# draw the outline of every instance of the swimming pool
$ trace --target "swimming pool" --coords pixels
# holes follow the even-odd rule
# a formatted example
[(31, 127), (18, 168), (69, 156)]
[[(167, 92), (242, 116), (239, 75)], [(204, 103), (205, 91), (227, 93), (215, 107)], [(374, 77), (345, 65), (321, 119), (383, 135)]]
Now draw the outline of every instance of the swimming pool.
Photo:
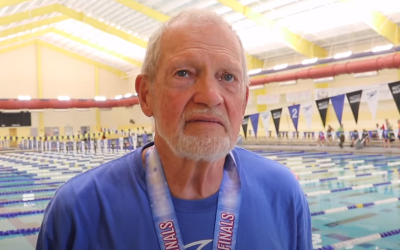
[[(379, 155), (359, 155), (347, 153), (337, 154), (332, 154), (321, 152), (316, 153), (275, 151), (255, 151), (263, 156), (280, 162), (292, 170), (297, 176), (307, 198), (312, 216), (313, 244), (315, 249), (354, 249), (395, 250), (400, 249), (400, 234), (395, 234), (400, 227), (400, 177), (399, 173), (400, 165), (400, 157)], [(0, 250), (16, 249), (32, 250), (35, 246), (40, 225), (43, 218), (44, 210), (58, 187), (67, 180), (76, 175), (118, 157), (126, 153), (122, 151), (115, 154), (87, 155), (82, 154), (36, 153), (12, 153), (0, 156)], [(343, 243), (349, 243), (342, 247)]]

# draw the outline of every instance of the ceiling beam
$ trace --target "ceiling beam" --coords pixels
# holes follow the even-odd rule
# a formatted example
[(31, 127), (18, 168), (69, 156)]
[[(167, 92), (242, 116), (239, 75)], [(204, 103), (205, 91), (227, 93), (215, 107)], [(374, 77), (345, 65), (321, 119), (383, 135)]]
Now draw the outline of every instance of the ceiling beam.
[(115, 52), (98, 45), (76, 36), (53, 27), (48, 28), (39, 30), (38, 31), (11, 38), (6, 40), (0, 41), (0, 46), (8, 46), (19, 42), (24, 41), (31, 39), (35, 39), (45, 34), (52, 33), (57, 34), (68, 39), (79, 43), (97, 50), (115, 57), (125, 61), (139, 67), (143, 66), (141, 62)]
[(66, 49), (57, 46), (47, 42), (40, 40), (36, 39), (36, 44), (47, 48), (52, 50), (70, 57), (75, 59), (89, 64), (111, 72), (115, 74), (120, 77), (127, 77), (126, 73), (107, 65), (91, 59)]
[(361, 16), (366, 24), (380, 35), (384, 37), (389, 41), (395, 45), (400, 45), (400, 27), (395, 23), (378, 11), (371, 7), (366, 4), (360, 5), (361, 1), (347, 0), (339, 0), (343, 3), (348, 4), (349, 7), (353, 8), (354, 11), (361, 12)]
[(35, 44), (35, 40), (31, 40), (29, 41), (17, 44), (3, 48), (0, 48), (0, 54), (6, 53), (8, 52), (22, 48)]
[(169, 20), (170, 18), (169, 16), (165, 15), (162, 13), (155, 10), (140, 3), (132, 0), (113, 0), (115, 1), (140, 13), (152, 18), (161, 22), (165, 22)]
[(93, 27), (106, 33), (114, 35), (131, 43), (141, 47), (146, 48), (147, 46), (147, 41), (141, 39), (97, 20), (84, 14), (85, 13), (75, 11), (64, 6), (59, 4), (55, 4), (47, 6), (38, 8), (8, 16), (0, 17), (0, 25), (7, 25), (15, 22), (19, 22), (24, 20), (57, 12), (75, 20), (85, 23)]
[(22, 25), (12, 28), (6, 30), (0, 31), (0, 38), (2, 37), (6, 37), (6, 36), (18, 34), (18, 33), (23, 32), (29, 31), (33, 29), (42, 27), (42, 26), (54, 24), (65, 20), (69, 19), (69, 17), (63, 15), (55, 17), (46, 19), (34, 22)]
[(242, 14), (247, 18), (253, 21), (260, 26), (266, 28), (270, 31), (278, 35), (286, 45), (299, 53), (304, 55), (309, 58), (313, 58), (315, 57), (322, 58), (328, 56), (328, 52), (321, 47), (309, 41), (285, 28), (281, 27), (275, 22), (266, 18), (265, 16), (253, 10), (249, 7), (242, 4), (235, 0), (217, 0), (222, 4), (233, 9), (233, 10)]
[(58, 52), (67, 56), (75, 59), (103, 69), (111, 72), (115, 74), (120, 77), (126, 78), (127, 74), (124, 72), (112, 67), (94, 60), (90, 59), (86, 57), (76, 53), (68, 50), (38, 39), (34, 40), (33, 39), (28, 41), (16, 44), (6, 47), (0, 48), (0, 54), (6, 53), (12, 51), (26, 47), (32, 45), (37, 44), (52, 50)]
[[(149, 17), (164, 23), (164, 22), (168, 21), (171, 17), (166, 15), (142, 4), (132, 0), (113, 0), (125, 6), (130, 8), (135, 11), (145, 15)], [(264, 64), (264, 62), (254, 57), (247, 54), (246, 55), (247, 65), (249, 69), (254, 69), (263, 68)]]
[(25, 2), (32, 1), (30, 0), (0, 0), (0, 9), (4, 7), (15, 5)]
[(50, 28), (50, 32), (54, 33), (69, 39), (97, 50), (108, 54), (123, 60), (134, 65), (134, 66), (141, 67), (143, 63), (139, 61), (123, 55), (116, 52), (108, 49), (104, 47), (98, 45), (89, 41), (73, 35), (71, 34), (55, 28)]

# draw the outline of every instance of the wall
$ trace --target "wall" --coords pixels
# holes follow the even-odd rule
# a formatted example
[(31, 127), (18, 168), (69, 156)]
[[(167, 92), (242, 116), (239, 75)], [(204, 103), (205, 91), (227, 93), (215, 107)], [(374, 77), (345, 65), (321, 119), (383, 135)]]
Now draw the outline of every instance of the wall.
[[(113, 98), (118, 94), (135, 93), (135, 78), (140, 70), (136, 70), (127, 78), (121, 78), (107, 71), (99, 69), (96, 77), (94, 66), (75, 59), (47, 48), (41, 47), (42, 61), (41, 59), (43, 88), (42, 93), (44, 98), (55, 98), (60, 95), (68, 95), (74, 98), (93, 98), (96, 93), (96, 78), (98, 80), (99, 95), (103, 95), (109, 98)], [(0, 54), (0, 98), (15, 98), (19, 95), (29, 95), (33, 98), (38, 98), (37, 49), (35, 44), (13, 51)], [(286, 102), (285, 97), (286, 92), (295, 92), (308, 89), (313, 90), (318, 86), (311, 80), (300, 80), (296, 85), (288, 86), (281, 86), (277, 83), (265, 85), (263, 89), (251, 90), (246, 114), (250, 114), (292, 105)], [(142, 113), (139, 105), (129, 109), (125, 108), (117, 108), (110, 111), (100, 110), (100, 126), (108, 128), (115, 127), (120, 128), (135, 128), (143, 126), (147, 129), (151, 129), (153, 121)], [(66, 112), (55, 112), (49, 109), (42, 114), (44, 127), (60, 127), (61, 134), (65, 126), (73, 126), (74, 132), (79, 131), (80, 126), (91, 126), (94, 131), (97, 127), (97, 110), (93, 109), (85, 112), (80, 112), (73, 110)], [(378, 107), (378, 113), (376, 121), (372, 121), (367, 104), (361, 103), (358, 127), (355, 123), (348, 104), (344, 106), (343, 121), (346, 129), (363, 128), (373, 128), (376, 122), (382, 123), (387, 116), (394, 126), (399, 115), (393, 101), (381, 101)], [(333, 82), (326, 83), (325, 87), (333, 88), (348, 86), (364, 86), (381, 83), (396, 81), (400, 79), (400, 73), (396, 70), (382, 70), (377, 77), (362, 78), (356, 79), (349, 75), (337, 76)], [(281, 94), (281, 103), (273, 105), (257, 105), (257, 96), (274, 93)], [(331, 54), (348, 50), (359, 51), (370, 49), (372, 45), (369, 43), (343, 48), (335, 48)], [(282, 130), (294, 130), (291, 120), (286, 118), (287, 109), (283, 109), (284, 111), (280, 126)], [(318, 112), (315, 107), (311, 130), (322, 130), (322, 124)], [(335, 128), (339, 125), (331, 106), (328, 113), (327, 123)], [(277, 64), (287, 62), (285, 58), (266, 61), (265, 65), (269, 68)], [(39, 127), (39, 114), (32, 113), (32, 127)], [(28, 136), (31, 128), (18, 128), (18, 136)], [(308, 130), (303, 116), (300, 115), (299, 124), (299, 130)], [(8, 128), (0, 128), (0, 136), (8, 135)], [(290, 61), (297, 62), (301, 61), (302, 56), (297, 56)], [(273, 122), (271, 121), (269, 130), (274, 130)], [(264, 135), (260, 121), (260, 136)], [(129, 124), (130, 119), (134, 120), (136, 124)]]
[[(95, 66), (78, 60), (45, 47), (40, 47), (41, 52), (42, 82), (42, 94), (43, 98), (56, 98), (61, 95), (67, 95), (74, 99), (85, 98), (93, 98), (96, 94), (96, 80), (98, 84), (98, 94), (109, 98), (113, 98), (117, 95), (124, 95), (127, 93), (135, 93), (135, 79), (139, 70), (132, 72), (130, 76), (126, 78), (122, 78), (108, 71), (99, 68), (96, 75)], [(37, 45), (32, 45), (23, 48), (0, 54), (0, 98), (16, 98), (20, 95), (28, 95), (34, 98), (39, 98), (38, 77), (38, 68)], [(59, 127), (60, 134), (64, 134), (64, 126), (72, 126), (75, 134), (79, 131), (81, 126), (90, 126), (93, 132), (97, 130), (97, 122), (96, 109), (91, 109), (87, 111), (78, 111), (71, 109), (65, 112), (59, 112), (51, 110), (46, 110), (42, 113), (32, 113), (32, 128), (39, 128), (39, 116), (43, 116), (43, 121), (44, 127)], [(142, 113), (139, 106), (130, 109), (122, 108), (116, 108), (109, 111), (99, 111), (100, 117), (100, 126), (108, 128), (114, 127), (121, 128), (136, 128), (135, 125), (131, 125), (128, 119), (134, 119), (137, 126), (143, 126), (151, 128), (152, 121)], [(18, 136), (30, 136), (31, 128), (27, 127), (16, 128)], [(9, 128), (0, 128), (0, 136), (7, 136), (9, 133)]]

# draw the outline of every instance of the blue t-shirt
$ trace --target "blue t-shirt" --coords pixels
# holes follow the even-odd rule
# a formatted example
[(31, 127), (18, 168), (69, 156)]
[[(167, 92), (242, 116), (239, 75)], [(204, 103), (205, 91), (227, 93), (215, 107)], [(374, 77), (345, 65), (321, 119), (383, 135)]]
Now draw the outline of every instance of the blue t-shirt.
[[(59, 189), (47, 207), (37, 244), (37, 250), (80, 250), (84, 249), (109, 250), (160, 250), (146, 192), (145, 175), (141, 156), (142, 147), (129, 154), (72, 178)], [(311, 221), (307, 200), (293, 174), (284, 166), (241, 148), (235, 148), (232, 152), (237, 165), (241, 181), (242, 194), (236, 250), (263, 250), (268, 249), (291, 250), (312, 250)], [(186, 250), (211, 250), (214, 231), (214, 227), (218, 198), (218, 193), (202, 200), (185, 200), (172, 198)]]

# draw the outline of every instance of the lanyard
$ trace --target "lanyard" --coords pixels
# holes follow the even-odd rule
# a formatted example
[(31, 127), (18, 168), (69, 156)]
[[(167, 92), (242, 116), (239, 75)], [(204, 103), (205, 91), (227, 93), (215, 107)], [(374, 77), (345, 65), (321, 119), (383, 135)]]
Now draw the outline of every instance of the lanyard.
[[(152, 212), (153, 220), (161, 250), (185, 250), (170, 192), (159, 156), (155, 147), (151, 147), (146, 153), (145, 159), (146, 165), (146, 183), (148, 196)], [(234, 250), (236, 243), (241, 197), (241, 191), (240, 180), (237, 168), (231, 153), (227, 158), (233, 164), (225, 164), (222, 182), (220, 187), (214, 232), (213, 250)]]

